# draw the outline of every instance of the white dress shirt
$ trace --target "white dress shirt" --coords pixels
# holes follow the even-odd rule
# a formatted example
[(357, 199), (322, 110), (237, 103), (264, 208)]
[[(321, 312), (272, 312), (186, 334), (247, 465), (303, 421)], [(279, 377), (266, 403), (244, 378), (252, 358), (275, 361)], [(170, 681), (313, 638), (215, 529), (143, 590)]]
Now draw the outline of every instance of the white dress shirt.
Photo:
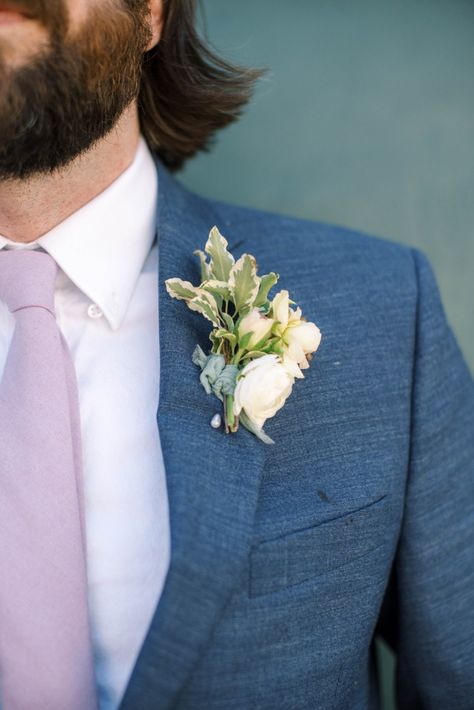
[[(88, 591), (95, 666), (101, 710), (115, 710), (119, 705), (161, 593), (169, 564), (170, 540), (166, 483), (156, 419), (159, 380), (158, 306), (157, 301), (157, 248), (154, 244), (158, 181), (156, 167), (145, 143), (141, 138), (134, 162), (109, 188), (34, 243), (23, 247), (0, 236), (0, 248), (40, 248), (49, 253), (59, 265), (55, 296), (57, 320), (71, 350), (78, 379), (82, 431), (87, 541)], [(14, 318), (0, 302), (0, 379), (14, 328)]]

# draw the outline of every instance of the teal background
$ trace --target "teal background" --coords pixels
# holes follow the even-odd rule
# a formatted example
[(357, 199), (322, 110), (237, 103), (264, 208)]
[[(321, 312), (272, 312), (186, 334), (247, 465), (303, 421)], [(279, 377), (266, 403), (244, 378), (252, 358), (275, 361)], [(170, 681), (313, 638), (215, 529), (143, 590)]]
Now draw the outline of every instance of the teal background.
[(183, 173), (184, 182), (202, 194), (232, 202), (313, 219), (341, 224), (421, 248), (429, 257), (437, 275), (446, 310), (467, 359), (474, 371), (474, 238), (474, 3), (470, 0), (295, 0), (241, 0), (237, 2), (203, 1), (208, 36), (217, 50), (233, 61), (269, 69), (241, 121), (221, 134), (212, 152), (196, 158)]
[[(184, 183), (202, 194), (232, 202), (328, 222), (334, 222), (421, 248), (429, 257), (435, 269), (448, 316), (470, 365), (474, 369), (474, 227), (474, 3), (470, 0), (295, 0), (242, 0), (232, 3), (221, 0), (206, 0), (203, 4), (207, 34), (216, 49), (233, 61), (270, 69), (241, 121), (220, 134), (213, 151), (194, 160), (183, 173)], [(394, 658), (382, 642), (376, 649), (383, 671), (381, 684), (384, 710), (394, 710), (393, 678)]]

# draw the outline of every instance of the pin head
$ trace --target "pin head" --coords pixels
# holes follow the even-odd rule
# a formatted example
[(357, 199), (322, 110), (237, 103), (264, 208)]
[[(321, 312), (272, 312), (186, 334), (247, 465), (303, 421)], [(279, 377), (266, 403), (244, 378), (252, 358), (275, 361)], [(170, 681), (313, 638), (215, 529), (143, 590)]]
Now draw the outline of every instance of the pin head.
[(212, 428), (216, 429), (220, 428), (222, 421), (221, 415), (217, 412), (212, 418), (210, 424)]

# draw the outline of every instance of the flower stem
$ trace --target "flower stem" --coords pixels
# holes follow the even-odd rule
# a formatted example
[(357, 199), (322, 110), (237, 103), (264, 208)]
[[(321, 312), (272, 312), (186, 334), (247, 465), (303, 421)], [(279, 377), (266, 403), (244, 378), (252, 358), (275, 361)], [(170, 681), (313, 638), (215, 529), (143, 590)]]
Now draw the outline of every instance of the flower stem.
[(229, 428), (231, 432), (236, 431), (235, 424), (235, 418), (233, 408), (234, 400), (233, 395), (226, 395), (225, 401), (226, 411), (226, 420)]
[(245, 350), (244, 348), (240, 348), (236, 351), (238, 352), (233, 356), (232, 360), (232, 364), (234, 364), (238, 365), (241, 359), (245, 352)]

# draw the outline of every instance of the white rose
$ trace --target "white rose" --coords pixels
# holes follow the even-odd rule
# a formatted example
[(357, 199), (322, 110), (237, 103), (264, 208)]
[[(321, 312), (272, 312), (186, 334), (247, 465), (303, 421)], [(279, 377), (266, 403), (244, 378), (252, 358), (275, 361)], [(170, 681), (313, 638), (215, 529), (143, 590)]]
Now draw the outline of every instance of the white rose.
[(294, 379), (288, 370), (279, 360), (278, 356), (270, 354), (253, 360), (245, 366), (238, 380), (234, 395), (234, 414), (238, 416), (242, 409), (258, 428), (262, 429), (267, 418), (272, 418), (284, 404), (292, 390)]
[(300, 320), (291, 322), (285, 332), (283, 338), (286, 346), (285, 350), (288, 357), (295, 361), (301, 369), (306, 369), (308, 366), (306, 355), (314, 353), (319, 347), (321, 340), (321, 333), (318, 327), (313, 323)]
[(274, 322), (274, 320), (263, 315), (258, 308), (253, 308), (242, 320), (238, 328), (240, 340), (247, 333), (252, 332), (253, 334), (250, 338), (246, 348), (251, 350), (261, 341), (265, 339), (270, 333)]

